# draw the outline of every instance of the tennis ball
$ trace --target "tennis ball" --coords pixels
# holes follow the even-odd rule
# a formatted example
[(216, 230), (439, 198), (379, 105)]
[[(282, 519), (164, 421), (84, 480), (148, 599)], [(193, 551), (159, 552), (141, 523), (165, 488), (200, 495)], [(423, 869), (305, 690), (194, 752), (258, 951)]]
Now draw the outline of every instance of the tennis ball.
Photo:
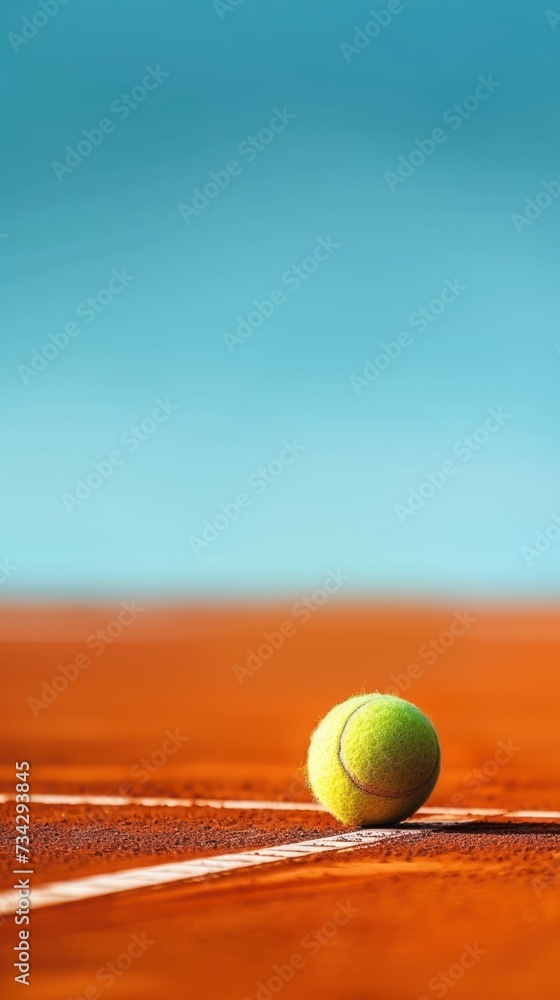
[(331, 709), (312, 734), (307, 763), (308, 781), (315, 796), (337, 819), (347, 824), (360, 826), (394, 824), (412, 815), (427, 799), (435, 786), (440, 770), (440, 748), (436, 732), (428, 718), (410, 702), (395, 696), (376, 693), (352, 697)]

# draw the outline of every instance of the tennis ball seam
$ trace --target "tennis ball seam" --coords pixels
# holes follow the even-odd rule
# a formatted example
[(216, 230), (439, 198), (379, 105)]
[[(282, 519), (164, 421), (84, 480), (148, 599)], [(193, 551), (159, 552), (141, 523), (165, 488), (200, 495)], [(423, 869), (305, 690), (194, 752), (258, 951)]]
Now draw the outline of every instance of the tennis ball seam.
[[(364, 705), (370, 702), (365, 702), (355, 708), (348, 717), (345, 722), (338, 739), (338, 749), (337, 756), (344, 772), (355, 787), (367, 793), (378, 797), (392, 799), (401, 799), (406, 798), (418, 792), (429, 783), (440, 766), (440, 751), (439, 742), (436, 736), (436, 760), (431, 772), (422, 783), (410, 789), (393, 793), (381, 789), (371, 784), (362, 781), (356, 776), (352, 772), (348, 767), (344, 757), (344, 750), (342, 745), (345, 731), (350, 722), (355, 714), (363, 709)], [(376, 700), (372, 698), (371, 701)]]

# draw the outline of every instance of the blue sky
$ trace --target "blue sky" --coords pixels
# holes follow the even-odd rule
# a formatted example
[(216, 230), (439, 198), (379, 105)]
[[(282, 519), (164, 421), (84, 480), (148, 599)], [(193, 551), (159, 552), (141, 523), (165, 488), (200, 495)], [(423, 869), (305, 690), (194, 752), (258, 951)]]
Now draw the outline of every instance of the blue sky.
[[(166, 4), (72, 0), (49, 17), (38, 2), (9, 0), (0, 13), (3, 89), (12, 95), (5, 109), (0, 252), (5, 278), (0, 390), (4, 408), (0, 558), (9, 560), (0, 600), (138, 594), (188, 598), (306, 593), (338, 566), (348, 575), (347, 595), (553, 598), (558, 594), (560, 545), (553, 537), (534, 558), (525, 552), (560, 512), (557, 226), (560, 212), (559, 74), (560, 34), (546, 8), (532, 2), (409, 0), (373, 23), (370, 4), (337, 0), (262, 4), (246, 0), (226, 11), (205, 0)], [(430, 496), (430, 478), (455, 456), (456, 468)], [(403, 521), (398, 512), (421, 486), (427, 499)], [(464, 462), (453, 450), (476, 432), (481, 443)], [(508, 418), (494, 431), (479, 430), (500, 407)], [(381, 355), (379, 374), (362, 384), (364, 368)]]

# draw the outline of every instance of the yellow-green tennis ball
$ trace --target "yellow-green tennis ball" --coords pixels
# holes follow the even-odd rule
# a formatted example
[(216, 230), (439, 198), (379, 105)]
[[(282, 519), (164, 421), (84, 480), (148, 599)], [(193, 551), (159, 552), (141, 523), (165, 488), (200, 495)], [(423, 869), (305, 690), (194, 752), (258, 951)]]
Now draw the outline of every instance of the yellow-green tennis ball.
[(397, 823), (413, 814), (428, 798), (435, 786), (440, 772), (440, 748), (437, 734), (430, 720), (416, 707), (409, 702), (396, 696), (377, 693), (352, 697), (332, 709), (319, 724), (312, 735), (307, 762), (308, 781), (315, 796), (338, 820), (350, 825), (368, 826)]

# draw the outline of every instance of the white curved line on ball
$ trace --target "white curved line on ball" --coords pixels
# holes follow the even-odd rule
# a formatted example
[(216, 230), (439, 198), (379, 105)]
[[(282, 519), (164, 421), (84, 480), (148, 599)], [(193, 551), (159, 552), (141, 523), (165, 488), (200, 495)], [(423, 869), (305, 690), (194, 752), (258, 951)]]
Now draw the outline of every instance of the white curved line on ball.
[(383, 790), (372, 784), (360, 780), (350, 769), (345, 758), (344, 750), (342, 745), (345, 731), (354, 715), (371, 702), (365, 702), (352, 711), (345, 723), (340, 734), (338, 745), (338, 759), (346, 775), (354, 786), (365, 792), (382, 798), (397, 799), (406, 798), (422, 789), (430, 782), (440, 765), (440, 751), (439, 742), (436, 736), (436, 743), (437, 751), (435, 764), (430, 774), (422, 783), (417, 786), (398, 793), (394, 793)]

